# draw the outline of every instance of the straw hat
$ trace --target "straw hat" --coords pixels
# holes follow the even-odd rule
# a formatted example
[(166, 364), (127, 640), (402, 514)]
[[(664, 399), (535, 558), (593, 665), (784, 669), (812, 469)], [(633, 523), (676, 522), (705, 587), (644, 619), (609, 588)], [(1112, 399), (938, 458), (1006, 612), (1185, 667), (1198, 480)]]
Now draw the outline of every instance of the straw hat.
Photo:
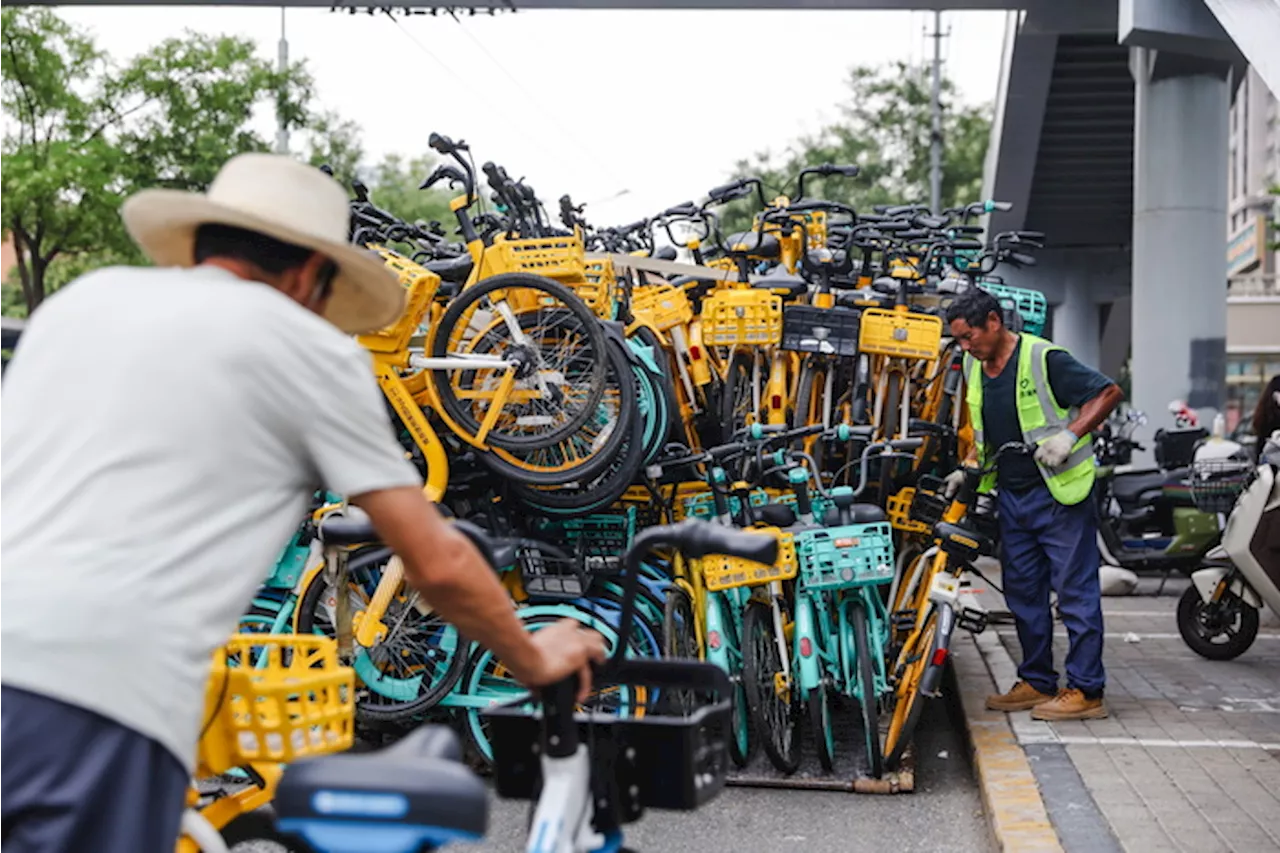
[(394, 273), (376, 256), (348, 243), (349, 199), (340, 185), (320, 170), (279, 154), (249, 153), (236, 156), (224, 164), (205, 194), (159, 189), (143, 190), (125, 201), (120, 214), (131, 237), (157, 266), (192, 267), (195, 231), (200, 224), (215, 223), (254, 231), (284, 242), (315, 250), (333, 260), (339, 268), (324, 316), (343, 331), (352, 334), (377, 330), (396, 320), (404, 309), (405, 293)]

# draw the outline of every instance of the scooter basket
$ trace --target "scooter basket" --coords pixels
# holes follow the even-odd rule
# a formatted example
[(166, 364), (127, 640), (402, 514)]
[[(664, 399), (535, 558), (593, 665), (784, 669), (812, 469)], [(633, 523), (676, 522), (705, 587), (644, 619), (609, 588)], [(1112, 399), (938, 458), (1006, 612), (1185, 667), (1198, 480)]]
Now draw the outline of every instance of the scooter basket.
[[(607, 775), (600, 781), (613, 797), (622, 823), (638, 820), (645, 807), (670, 810), (694, 810), (712, 799), (724, 788), (729, 768), (728, 743), (731, 727), (732, 699), (725, 692), (710, 700), (707, 663), (666, 660), (628, 660), (618, 680), (628, 685), (665, 688), (645, 691), (650, 697), (677, 687), (690, 698), (684, 714), (668, 713), (662, 701), (645, 709), (643, 715), (621, 717), (606, 713), (581, 711), (575, 714), (580, 741), (590, 748), (594, 775)], [(541, 786), (541, 714), (525, 699), (481, 711), (488, 722), (495, 766), (494, 779), (497, 792), (503, 798), (533, 800)]]
[(1256, 470), (1251, 463), (1238, 460), (1214, 459), (1193, 462), (1190, 480), (1190, 489), (1193, 502), (1199, 511), (1209, 513), (1229, 513), (1233, 508), (1240, 494), (1248, 487)]

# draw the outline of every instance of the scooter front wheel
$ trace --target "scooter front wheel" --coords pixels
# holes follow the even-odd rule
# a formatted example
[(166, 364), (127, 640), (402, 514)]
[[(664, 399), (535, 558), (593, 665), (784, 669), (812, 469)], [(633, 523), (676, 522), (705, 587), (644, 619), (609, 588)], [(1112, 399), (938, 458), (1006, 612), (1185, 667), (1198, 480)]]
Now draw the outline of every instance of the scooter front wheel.
[(1259, 611), (1235, 595), (1228, 594), (1219, 602), (1205, 602), (1195, 585), (1186, 588), (1177, 606), (1177, 622), (1180, 634), (1190, 649), (1209, 660), (1231, 660), (1241, 655), (1253, 644), (1259, 629)]

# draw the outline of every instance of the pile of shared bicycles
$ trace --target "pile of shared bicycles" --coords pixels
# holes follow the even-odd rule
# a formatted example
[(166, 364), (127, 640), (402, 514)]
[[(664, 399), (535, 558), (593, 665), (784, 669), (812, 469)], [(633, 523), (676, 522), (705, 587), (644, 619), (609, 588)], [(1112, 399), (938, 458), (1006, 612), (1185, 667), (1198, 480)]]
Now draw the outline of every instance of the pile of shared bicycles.
[[(568, 616), (602, 633), (621, 661), (697, 660), (727, 675), (722, 745), (733, 765), (746, 766), (760, 749), (781, 775), (796, 772), (803, 751), (833, 772), (839, 748), (856, 743), (863, 776), (877, 778), (900, 767), (927, 698), (938, 695), (955, 629), (983, 630), (984, 614), (964, 603), (961, 573), (995, 548), (991, 508), (977, 493), (979, 470), (949, 499), (938, 477), (955, 469), (972, 442), (964, 401), (962, 355), (941, 318), (951, 298), (969, 288), (984, 288), (1002, 302), (1009, 325), (1038, 333), (1046, 318), (1042, 294), (1005, 284), (996, 271), (1030, 265), (1044, 235), (1025, 231), (987, 234), (980, 218), (1007, 205), (989, 200), (935, 213), (920, 205), (880, 206), (867, 213), (805, 192), (857, 177), (856, 166), (819, 165), (794, 176), (795, 195), (768, 199), (760, 179), (743, 178), (644, 220), (618, 227), (592, 227), (567, 196), (554, 222), (531, 187), (490, 162), (475, 171), (467, 145), (433, 134), (429, 143), (443, 161), (422, 185), (454, 188), (453, 223), (408, 222), (377, 206), (360, 183), (352, 187), (351, 240), (382, 257), (407, 289), (407, 311), (390, 327), (360, 337), (406, 453), (422, 471), (427, 495), (482, 547), (532, 632)], [(262, 832), (257, 809), (274, 798), (284, 763), (346, 748), (360, 735), (393, 739), (428, 722), (447, 723), (462, 735), (473, 767), (492, 766), (504, 726), (493, 710), (528, 702), (528, 693), (490, 652), (464, 639), (405, 583), (404, 567), (342, 496), (320, 492), (215, 667), (192, 811), (228, 841)], [(629, 721), (632, 732), (705, 716), (704, 691), (676, 681), (604, 684), (580, 710), (597, 720)], [(773, 538), (776, 553), (727, 546), (720, 554), (667, 535), (633, 559), (637, 538), (688, 520)], [(727, 204), (751, 202), (758, 208), (749, 231), (724, 234), (720, 218)], [(857, 732), (841, 732), (837, 707), (858, 708)]]

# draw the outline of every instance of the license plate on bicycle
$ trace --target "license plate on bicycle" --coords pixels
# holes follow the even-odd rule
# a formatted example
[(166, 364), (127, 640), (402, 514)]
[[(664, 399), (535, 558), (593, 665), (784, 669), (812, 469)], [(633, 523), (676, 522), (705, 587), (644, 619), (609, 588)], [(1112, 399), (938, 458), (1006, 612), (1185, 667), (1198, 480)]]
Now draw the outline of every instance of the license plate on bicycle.
[(946, 573), (940, 573), (934, 577), (931, 587), (929, 597), (931, 601), (940, 604), (949, 604), (954, 606), (958, 600), (960, 585), (960, 580), (957, 576)]

